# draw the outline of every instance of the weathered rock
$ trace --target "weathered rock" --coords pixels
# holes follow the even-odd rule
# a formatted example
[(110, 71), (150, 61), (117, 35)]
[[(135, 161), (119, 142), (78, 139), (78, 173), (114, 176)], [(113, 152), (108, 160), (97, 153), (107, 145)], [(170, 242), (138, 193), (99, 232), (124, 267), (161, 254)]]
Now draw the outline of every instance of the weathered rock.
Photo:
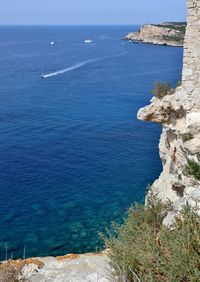
[[(74, 254), (64, 255), (66, 256), (37, 258), (21, 260), (11, 260), (4, 262), (0, 265), (0, 281), (5, 282), (17, 282), (15, 281), (24, 282), (80, 282), (106, 282), (110, 281), (111, 273), (111, 269), (108, 262), (107, 251), (96, 254), (95, 253), (79, 255)], [(7, 276), (10, 275), (8, 280), (1, 280), (1, 277)]]
[(32, 276), (35, 274), (37, 274), (39, 272), (39, 268), (38, 265), (34, 264), (25, 264), (20, 273), (18, 277), (19, 281), (30, 281)]
[[(160, 198), (164, 201), (170, 199), (174, 204), (174, 212), (178, 214), (183, 205), (187, 203), (196, 208), (199, 213), (200, 209), (200, 183), (190, 176), (186, 176), (184, 172), (185, 166), (189, 158), (199, 162), (200, 154), (200, 63), (200, 43), (199, 39), (200, 29), (200, 1), (194, 0), (188, 0), (188, 21), (185, 40), (184, 49), (183, 69), (181, 86), (177, 88), (175, 94), (171, 95), (167, 95), (160, 99), (153, 98), (150, 105), (139, 110), (138, 114), (138, 118), (142, 120), (160, 123), (163, 125), (163, 129), (160, 141), (159, 150), (163, 166), (163, 170), (158, 180), (155, 181), (151, 189), (152, 191), (157, 193)], [(173, 222), (173, 217), (170, 213), (163, 223), (168, 226)]]
[(191, 196), (190, 196), (193, 201), (199, 204), (200, 202), (200, 186), (198, 186), (191, 194)]
[(196, 136), (192, 138), (192, 139), (185, 142), (184, 145), (185, 149), (187, 150), (190, 155), (197, 155), (200, 151), (200, 141), (199, 143), (200, 138), (200, 134), (196, 134)]
[(108, 260), (106, 253), (102, 253), (98, 254), (90, 254), (76, 255), (72, 254), (61, 257), (53, 258), (55, 257), (38, 258), (43, 264), (42, 268), (38, 269), (37, 266), (32, 264), (26, 265), (22, 268), (19, 281), (36, 282), (72, 282), (97, 282), (95, 281), (103, 282), (107, 282), (111, 280), (109, 279), (111, 271), (109, 267)]
[(177, 214), (174, 212), (169, 212), (163, 221), (163, 225), (168, 229), (173, 229), (173, 226), (175, 222)]
[[(1, 261), (0, 268), (0, 281), (3, 282), (12, 282), (21, 281), (25, 282), (30, 280), (28, 279), (31, 275), (33, 271), (40, 271), (38, 270), (44, 267), (44, 263), (39, 259), (35, 258), (30, 258), (28, 259), (23, 259), (25, 260), (20, 259), (16, 260), (10, 260), (2, 262)], [(23, 279), (26, 277), (25, 281), (20, 279), (22, 278), (21, 275), (23, 273), (24, 276)]]

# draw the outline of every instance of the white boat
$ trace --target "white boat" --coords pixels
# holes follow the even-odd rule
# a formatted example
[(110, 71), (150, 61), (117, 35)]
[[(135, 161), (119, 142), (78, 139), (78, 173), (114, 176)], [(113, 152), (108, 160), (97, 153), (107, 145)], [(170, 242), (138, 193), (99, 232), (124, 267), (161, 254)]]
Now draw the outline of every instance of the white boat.
[(55, 43), (56, 42), (52, 41), (50, 43), (51, 46), (55, 45)]
[(84, 42), (88, 44), (93, 42), (92, 41), (91, 39), (86, 39)]
[(43, 74), (42, 73), (41, 78), (46, 78), (50, 75), (46, 74)]

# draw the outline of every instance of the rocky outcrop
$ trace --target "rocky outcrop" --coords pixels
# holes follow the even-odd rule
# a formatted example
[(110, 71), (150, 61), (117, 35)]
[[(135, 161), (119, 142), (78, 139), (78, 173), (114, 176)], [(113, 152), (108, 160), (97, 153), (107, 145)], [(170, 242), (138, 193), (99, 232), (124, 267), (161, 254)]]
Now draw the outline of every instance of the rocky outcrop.
[(185, 167), (189, 159), (200, 162), (200, 62), (200, 43), (199, 39), (200, 29), (200, 1), (196, 0), (188, 0), (188, 21), (184, 46), (184, 53), (182, 79), (182, 84), (178, 87), (173, 95), (167, 95), (160, 99), (154, 97), (151, 101), (150, 105), (139, 110), (138, 114), (138, 118), (145, 121), (150, 121), (159, 123), (163, 125), (163, 129), (159, 145), (160, 155), (163, 166), (163, 170), (158, 180), (154, 182), (151, 189), (163, 200), (170, 199), (174, 204), (174, 211), (168, 215), (165, 221), (167, 225), (172, 219), (181, 209), (184, 204), (188, 203), (195, 207), (200, 216), (200, 182), (193, 177), (185, 174)]
[(177, 47), (183, 46), (185, 31), (186, 24), (184, 23), (180, 24), (176, 23), (168, 23), (164, 24), (164, 23), (159, 25), (147, 24), (142, 26), (139, 31), (135, 32), (132, 32), (125, 36), (125, 40), (130, 40), (134, 42), (139, 42), (153, 44), (160, 45), (175, 46), (179, 46)]
[(12, 260), (4, 262), (0, 265), (0, 281), (3, 282), (17, 282), (15, 281), (24, 282), (67, 282), (97, 282), (95, 281), (104, 282), (109, 282), (110, 280), (111, 271), (109, 265), (107, 261), (108, 260), (107, 255), (105, 250), (105, 252), (97, 254), (96, 253), (79, 255), (71, 254), (65, 256), (55, 257), (36, 258), (32, 259), (18, 260)]

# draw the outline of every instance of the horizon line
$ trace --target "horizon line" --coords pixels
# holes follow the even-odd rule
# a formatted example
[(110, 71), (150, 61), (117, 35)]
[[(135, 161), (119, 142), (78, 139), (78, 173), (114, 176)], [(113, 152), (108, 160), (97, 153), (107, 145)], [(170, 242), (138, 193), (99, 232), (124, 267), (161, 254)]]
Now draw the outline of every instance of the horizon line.
[[(158, 22), (148, 22), (124, 24), (112, 23), (114, 24), (0, 24), (0, 27), (57, 27), (91, 27), (112, 26), (140, 26), (146, 24), (154, 24), (165, 23), (162, 21)], [(166, 21), (169, 22), (187, 22), (185, 21)]]
[(118, 24), (112, 23), (114, 24), (0, 24), (0, 26), (123, 26), (140, 25), (145, 23), (136, 23), (130, 24), (132, 23), (128, 24), (129, 23), (125, 24)]

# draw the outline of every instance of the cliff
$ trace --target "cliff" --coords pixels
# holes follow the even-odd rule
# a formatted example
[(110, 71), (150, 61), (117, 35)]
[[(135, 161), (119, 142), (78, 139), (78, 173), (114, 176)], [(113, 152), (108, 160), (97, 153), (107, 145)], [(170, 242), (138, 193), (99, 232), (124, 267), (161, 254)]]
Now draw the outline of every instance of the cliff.
[(155, 97), (151, 100), (151, 104), (148, 106), (139, 110), (138, 114), (138, 118), (145, 121), (157, 122), (163, 125), (163, 128), (159, 146), (160, 155), (163, 166), (163, 170), (158, 180), (153, 183), (151, 190), (156, 193), (163, 200), (170, 199), (173, 203), (174, 210), (170, 212), (164, 222), (166, 225), (170, 225), (183, 206), (187, 203), (196, 208), (200, 216), (200, 184), (199, 177), (194, 177), (192, 171), (194, 168), (190, 168), (191, 173), (186, 173), (186, 167), (188, 164), (188, 160), (194, 160), (193, 165), (195, 164), (195, 170), (198, 172), (199, 168), (200, 154), (200, 63), (200, 43), (199, 39), (200, 29), (200, 1), (196, 0), (188, 0), (188, 21), (184, 45), (184, 53), (182, 77), (182, 85), (176, 89), (175, 93), (171, 95), (167, 95), (160, 99)]
[(153, 44), (160, 45), (175, 46), (179, 46), (177, 47), (183, 46), (184, 39), (185, 33), (186, 23), (164, 23), (159, 25), (147, 24), (142, 26), (139, 31), (135, 32), (132, 32), (125, 36), (124, 40), (130, 40), (134, 42), (139, 42)]

